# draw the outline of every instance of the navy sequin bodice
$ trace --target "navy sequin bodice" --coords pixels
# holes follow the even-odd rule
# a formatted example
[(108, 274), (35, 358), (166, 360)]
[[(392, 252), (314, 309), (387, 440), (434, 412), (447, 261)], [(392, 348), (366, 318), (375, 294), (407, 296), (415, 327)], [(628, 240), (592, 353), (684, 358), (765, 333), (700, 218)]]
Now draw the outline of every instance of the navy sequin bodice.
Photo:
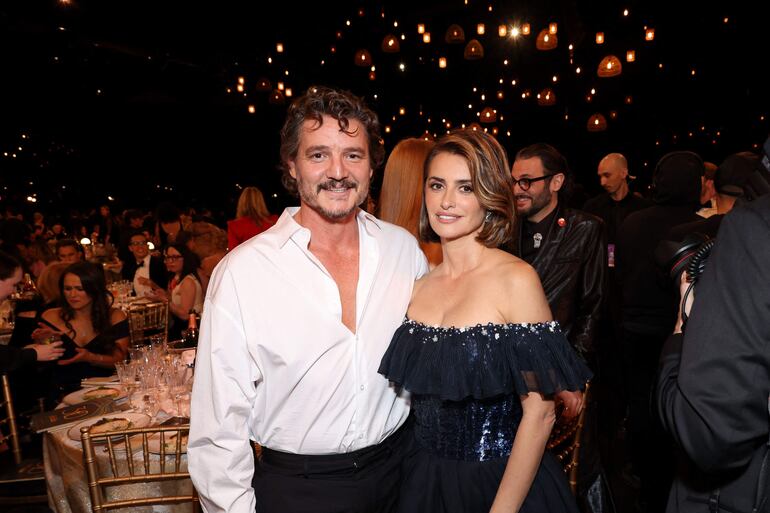
[(474, 461), (482, 461), (509, 456), (522, 411), (518, 396), (510, 395), (484, 400), (445, 401), (430, 395), (412, 395), (412, 408), (415, 418), (415, 435), (421, 447), (440, 457), (457, 460)]
[(585, 364), (578, 358), (555, 322), (532, 324), (490, 324), (461, 328), (432, 327), (408, 319), (398, 328), (378, 370), (390, 380), (411, 392), (416, 438), (421, 448), (436, 456), (453, 460), (482, 461), (509, 456), (522, 414), (520, 396), (534, 391), (549, 397), (560, 390), (580, 390), (591, 375)]

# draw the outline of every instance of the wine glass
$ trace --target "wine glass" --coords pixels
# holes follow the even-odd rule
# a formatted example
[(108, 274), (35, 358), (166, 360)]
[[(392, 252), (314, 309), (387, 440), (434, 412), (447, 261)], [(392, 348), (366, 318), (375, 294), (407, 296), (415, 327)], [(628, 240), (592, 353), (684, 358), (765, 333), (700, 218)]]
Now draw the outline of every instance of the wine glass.
[(133, 410), (132, 394), (136, 384), (137, 363), (133, 362), (116, 362), (115, 366), (119, 381), (121, 385), (127, 393), (129, 407)]

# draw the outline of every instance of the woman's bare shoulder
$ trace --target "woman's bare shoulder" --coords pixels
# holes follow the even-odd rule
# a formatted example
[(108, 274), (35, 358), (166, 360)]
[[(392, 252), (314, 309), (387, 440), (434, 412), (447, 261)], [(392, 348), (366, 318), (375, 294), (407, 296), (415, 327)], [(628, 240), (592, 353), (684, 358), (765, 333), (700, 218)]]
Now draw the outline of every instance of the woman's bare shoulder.
[(61, 322), (61, 307), (55, 307), (44, 311), (41, 315), (43, 319), (54, 324)]
[(116, 308), (111, 308), (110, 315), (110, 320), (113, 325), (126, 319), (127, 319), (127, 315), (123, 310)]
[(539, 279), (536, 272), (528, 263), (521, 259), (502, 250), (494, 250), (490, 257), (487, 270), (499, 280), (510, 280), (521, 283), (526, 283), (531, 282), (534, 278), (539, 284)]
[(513, 255), (506, 254), (501, 257), (494, 271), (489, 273), (491, 279), (487, 282), (494, 291), (495, 302), (506, 322), (514, 323), (531, 322), (542, 322), (551, 320), (551, 313), (538, 274), (531, 265)]

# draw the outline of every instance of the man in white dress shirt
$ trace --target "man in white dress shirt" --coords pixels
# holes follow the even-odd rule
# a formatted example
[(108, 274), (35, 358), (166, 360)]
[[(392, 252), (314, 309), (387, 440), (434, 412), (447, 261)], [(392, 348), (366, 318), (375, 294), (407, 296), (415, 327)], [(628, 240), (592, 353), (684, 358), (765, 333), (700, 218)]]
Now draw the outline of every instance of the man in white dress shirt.
[(124, 262), (121, 271), (122, 277), (132, 282), (135, 293), (137, 297), (142, 297), (150, 295), (153, 289), (150, 283), (154, 283), (161, 287), (165, 285), (167, 271), (162, 259), (151, 254), (147, 237), (145, 233), (137, 230), (129, 236), (128, 244), (128, 248), (132, 256), (130, 259)]
[[(401, 462), (409, 444), (408, 403), (376, 370), (394, 332), (404, 319), (414, 281), (427, 271), (427, 263), (415, 239), (404, 230), (379, 220), (358, 208), (366, 200), (372, 173), (383, 163), (384, 151), (376, 115), (351, 93), (314, 86), (290, 107), (280, 136), (285, 187), (300, 196), (300, 207), (286, 209), (275, 226), (237, 247), (216, 267), (208, 289), (199, 340), (188, 449), (190, 473), (206, 512), (259, 513), (392, 512), (397, 502)], [(262, 444), (262, 457), (255, 464), (250, 439)]]

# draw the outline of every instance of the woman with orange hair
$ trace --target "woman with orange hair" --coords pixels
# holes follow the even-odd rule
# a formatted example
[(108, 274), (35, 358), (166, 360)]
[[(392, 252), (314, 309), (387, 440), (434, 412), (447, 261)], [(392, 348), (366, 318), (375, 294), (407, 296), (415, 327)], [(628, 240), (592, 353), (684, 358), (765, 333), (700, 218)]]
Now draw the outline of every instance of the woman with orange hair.
[[(418, 238), (418, 230), (420, 211), (422, 205), (423, 177), (423, 169), (426, 158), (435, 143), (423, 139), (409, 138), (401, 141), (394, 147), (386, 163), (379, 200), (379, 213), (378, 217), (382, 220), (401, 226)], [(420, 245), (428, 260), (431, 269), (442, 262), (442, 254), (440, 244), (433, 242), (421, 242)]]

